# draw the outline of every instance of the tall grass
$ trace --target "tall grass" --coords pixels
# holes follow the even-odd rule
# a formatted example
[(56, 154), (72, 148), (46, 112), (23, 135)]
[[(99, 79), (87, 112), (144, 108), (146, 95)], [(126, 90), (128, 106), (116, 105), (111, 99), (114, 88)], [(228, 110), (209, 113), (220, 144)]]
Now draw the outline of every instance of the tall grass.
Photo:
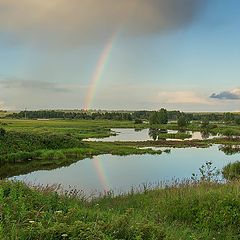
[(143, 193), (138, 193), (130, 192), (129, 194), (116, 197), (110, 194), (95, 199), (89, 202), (79, 197), (75, 193), (71, 194), (59, 195), (53, 191), (51, 187), (44, 188), (40, 187), (36, 188), (29, 187), (22, 183), (16, 182), (0, 181), (0, 204), (1, 210), (0, 239), (104, 239), (140, 239), (144, 240), (153, 239), (216, 239), (220, 240), (235, 239), (239, 239), (240, 233), (240, 194), (239, 192), (240, 182), (235, 182), (224, 184), (205, 182), (188, 182), (163, 189), (150, 190), (146, 189)]

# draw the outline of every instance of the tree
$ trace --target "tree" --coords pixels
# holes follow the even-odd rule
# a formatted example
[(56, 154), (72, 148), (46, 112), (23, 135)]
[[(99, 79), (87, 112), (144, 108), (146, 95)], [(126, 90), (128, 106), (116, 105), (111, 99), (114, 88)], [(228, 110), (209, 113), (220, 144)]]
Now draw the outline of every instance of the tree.
[(168, 122), (168, 114), (166, 109), (162, 108), (161, 107), (160, 111), (156, 112), (158, 111), (153, 112), (150, 116), (149, 120), (150, 124), (167, 124)]
[(167, 124), (168, 122), (168, 114), (166, 109), (162, 108), (161, 108), (159, 112), (159, 116), (160, 124)]
[(185, 128), (188, 124), (187, 118), (183, 115), (179, 117), (177, 123), (179, 128)]
[(202, 121), (201, 126), (201, 128), (206, 130), (209, 126), (209, 122), (208, 118), (205, 117)]
[(234, 115), (235, 114), (231, 113), (227, 112), (229, 113), (224, 113), (223, 118), (224, 122), (229, 123), (233, 121), (234, 121)]

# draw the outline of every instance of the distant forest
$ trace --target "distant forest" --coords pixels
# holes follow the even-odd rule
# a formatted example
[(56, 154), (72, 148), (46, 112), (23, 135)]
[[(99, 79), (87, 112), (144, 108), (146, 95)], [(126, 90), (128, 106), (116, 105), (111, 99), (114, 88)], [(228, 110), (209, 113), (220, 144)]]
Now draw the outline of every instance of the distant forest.
[[(98, 111), (94, 112), (90, 111), (72, 111), (50, 110), (38, 110), (36, 111), (22, 111), (18, 113), (14, 113), (6, 115), (7, 118), (11, 118), (22, 119), (26, 118), (29, 119), (78, 119), (95, 120), (99, 119), (100, 120), (124, 120), (133, 121), (140, 120), (144, 121), (145, 120), (149, 120), (149, 118), (155, 111), (134, 111), (130, 112), (122, 111)], [(169, 121), (173, 121), (178, 120), (180, 116), (184, 115), (189, 121), (197, 120), (198, 121), (202, 121), (207, 119), (209, 121), (222, 121), (229, 122), (239, 119), (240, 115), (237, 113), (185, 113), (178, 111), (167, 111), (168, 119)]]

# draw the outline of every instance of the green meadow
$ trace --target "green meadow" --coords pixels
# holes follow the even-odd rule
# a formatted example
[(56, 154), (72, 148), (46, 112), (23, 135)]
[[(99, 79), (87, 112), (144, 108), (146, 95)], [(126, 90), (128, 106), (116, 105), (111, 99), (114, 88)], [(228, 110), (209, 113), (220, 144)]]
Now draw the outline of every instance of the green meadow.
[[(110, 128), (134, 128), (141, 129), (150, 127), (149, 123), (136, 124), (132, 121), (100, 120), (25, 120), (2, 118), (0, 122), (0, 127), (5, 130), (0, 137), (0, 175), (2, 179), (0, 183), (0, 204), (1, 210), (0, 239), (107, 239), (132, 239), (136, 240), (155, 239), (223, 239), (240, 239), (240, 220), (239, 165), (229, 165), (224, 170), (224, 177), (229, 180), (224, 183), (219, 183), (210, 178), (204, 178), (200, 180), (192, 180), (190, 175), (188, 181), (177, 182), (171, 186), (161, 189), (144, 187), (141, 191), (132, 191), (116, 196), (111, 190), (100, 196), (89, 199), (84, 193), (73, 190), (69, 192), (61, 192), (57, 186), (33, 186), (18, 182), (6, 180), (7, 178), (39, 170), (50, 170), (64, 166), (68, 166), (77, 161), (103, 154), (121, 155), (142, 154), (163, 154), (163, 151), (170, 152), (170, 148), (185, 148), (194, 147), (205, 148), (215, 144), (224, 144), (224, 146), (234, 146), (239, 143), (238, 138), (234, 138), (230, 135), (223, 138), (216, 138), (204, 140), (189, 140), (179, 141), (174, 139), (191, 137), (187, 133), (168, 134), (160, 133), (157, 141), (101, 142), (82, 141), (86, 138), (100, 138), (114, 135)], [(219, 134), (229, 131), (233, 134), (239, 135), (240, 131), (239, 126), (219, 122), (209, 131)], [(178, 127), (176, 121), (166, 124), (151, 125), (151, 128), (176, 130)], [(186, 130), (201, 131), (201, 125), (197, 122), (192, 122), (187, 126)], [(143, 147), (165, 147), (167, 150), (155, 150)], [(173, 138), (166, 142), (165, 138)]]

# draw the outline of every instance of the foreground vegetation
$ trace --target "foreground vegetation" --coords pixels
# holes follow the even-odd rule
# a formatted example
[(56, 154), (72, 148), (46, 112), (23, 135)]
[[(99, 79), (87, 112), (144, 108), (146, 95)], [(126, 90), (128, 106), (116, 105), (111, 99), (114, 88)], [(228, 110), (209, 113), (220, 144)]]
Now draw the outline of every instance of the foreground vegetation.
[(235, 182), (224, 184), (205, 182), (199, 182), (185, 183), (163, 189), (153, 190), (146, 190), (141, 193), (132, 193), (116, 197), (109, 193), (102, 197), (86, 201), (83, 195), (78, 195), (75, 191), (61, 195), (53, 191), (54, 188), (30, 187), (18, 182), (0, 181), (0, 204), (1, 210), (0, 239), (109, 239), (137, 239), (141, 240), (156, 239), (182, 239), (186, 240), (195, 239), (216, 239), (220, 240), (235, 239), (239, 239), (240, 235), (240, 203), (239, 182)]

